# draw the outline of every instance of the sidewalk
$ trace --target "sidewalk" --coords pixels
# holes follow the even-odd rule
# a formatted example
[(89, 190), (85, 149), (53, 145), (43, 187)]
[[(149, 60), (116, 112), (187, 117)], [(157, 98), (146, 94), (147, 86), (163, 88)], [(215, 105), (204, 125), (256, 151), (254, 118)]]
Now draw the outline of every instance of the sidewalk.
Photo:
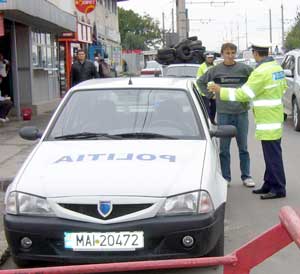
[(22, 164), (26, 158), (32, 150), (38, 141), (29, 141), (22, 139), (19, 135), (19, 129), (24, 126), (28, 126), (32, 125), (37, 126), (40, 130), (44, 130), (47, 124), (51, 117), (52, 111), (41, 115), (32, 117), (31, 121), (16, 120), (12, 118), (9, 122), (0, 124), (0, 186), (0, 191), (4, 191), (9, 183), (12, 181)]

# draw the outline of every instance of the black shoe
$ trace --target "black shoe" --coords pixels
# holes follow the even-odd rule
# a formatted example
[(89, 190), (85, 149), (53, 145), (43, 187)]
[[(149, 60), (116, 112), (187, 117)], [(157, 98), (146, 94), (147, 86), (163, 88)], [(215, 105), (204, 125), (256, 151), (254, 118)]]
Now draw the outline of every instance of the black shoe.
[(262, 200), (271, 199), (282, 198), (286, 197), (286, 194), (278, 194), (270, 192), (267, 193), (260, 196), (260, 197)]
[(270, 192), (263, 189), (264, 188), (260, 188), (258, 189), (252, 190), (252, 193), (255, 194), (266, 194)]

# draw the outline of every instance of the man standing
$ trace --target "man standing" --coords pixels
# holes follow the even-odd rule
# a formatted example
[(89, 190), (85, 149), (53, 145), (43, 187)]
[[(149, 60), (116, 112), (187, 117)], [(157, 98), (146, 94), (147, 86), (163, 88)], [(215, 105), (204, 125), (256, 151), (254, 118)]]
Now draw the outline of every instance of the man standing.
[(71, 73), (71, 85), (74, 86), (83, 81), (95, 78), (98, 78), (98, 74), (95, 66), (91, 61), (87, 60), (86, 59), (86, 55), (84, 50), (80, 49), (79, 51), (78, 49), (77, 61), (76, 61), (72, 64)]
[(229, 88), (223, 88), (216, 84), (210, 85), (209, 90), (215, 93), (220, 93), (221, 100), (230, 101), (253, 102), (253, 109), (256, 126), (256, 138), (261, 141), (266, 168), (264, 175), (264, 183), (261, 188), (252, 191), (255, 194), (262, 194), (260, 199), (268, 199), (281, 198), (286, 196), (286, 181), (282, 158), (281, 140), (283, 127), (283, 109), (282, 98), (287, 86), (284, 73), (282, 68), (273, 58), (268, 56), (269, 46), (259, 45), (252, 45), (253, 56), (257, 63), (257, 67), (253, 72), (246, 83), (242, 87), (237, 89)]
[[(211, 121), (214, 125), (215, 124), (216, 106), (216, 101), (214, 97), (209, 99), (209, 98), (206, 97), (205, 93), (201, 92), (201, 90), (199, 86), (198, 89), (200, 93), (201, 94), (208, 113)], [(204, 53), (205, 61), (200, 66), (197, 72), (196, 79), (197, 77), (197, 80), (203, 75), (207, 72), (206, 71), (214, 66), (214, 54), (210, 52), (206, 52)]]
[[(255, 183), (250, 175), (250, 159), (247, 145), (248, 127), (249, 122), (248, 117), (249, 103), (231, 102), (226, 102), (222, 101), (217, 96), (216, 100), (217, 118), (218, 125), (234, 125), (237, 129), (237, 134), (236, 138), (239, 151), (241, 178), (244, 185), (248, 187), (254, 187)], [(235, 62), (235, 58), (237, 49), (236, 45), (229, 43), (224, 43), (221, 48), (221, 53), (224, 59), (223, 63), (218, 64), (210, 69), (201, 77), (197, 81), (198, 86), (200, 87), (201, 91), (205, 93), (208, 98), (212, 98), (216, 95), (207, 91), (207, 83), (212, 82), (217, 83), (223, 87), (234, 88), (242, 86), (247, 80), (252, 71), (252, 68), (242, 63)], [(220, 138), (220, 157), (222, 174), (229, 184), (231, 180), (230, 157), (230, 148), (231, 138)]]

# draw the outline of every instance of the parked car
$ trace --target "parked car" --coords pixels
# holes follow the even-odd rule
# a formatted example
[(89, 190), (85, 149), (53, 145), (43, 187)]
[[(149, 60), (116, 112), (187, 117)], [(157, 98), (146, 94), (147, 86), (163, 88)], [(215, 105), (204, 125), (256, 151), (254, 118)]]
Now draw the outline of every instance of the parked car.
[(159, 76), (163, 74), (163, 66), (156, 61), (152, 60), (153, 61), (148, 61), (146, 62), (146, 66), (145, 68), (141, 70), (141, 75), (144, 76)]
[(300, 50), (296, 49), (286, 53), (281, 65), (284, 70), (287, 79), (288, 87), (284, 95), (283, 99), (284, 109), (285, 115), (292, 116), (294, 128), (296, 131), (300, 131)]
[(191, 78), (196, 78), (197, 72), (200, 66), (199, 64), (192, 64), (184, 63), (182, 64), (173, 64), (166, 67), (164, 71), (164, 76), (167, 77), (172, 77)]
[(41, 139), (7, 189), (5, 201), (4, 226), (8, 244), (14, 261), (21, 266), (35, 262), (86, 263), (192, 257), (197, 256), (219, 256), (223, 254), (224, 238), (224, 219), (227, 191), (227, 185), (220, 172), (216, 137), (233, 137), (237, 130), (231, 126), (214, 126), (210, 124), (201, 98), (191, 80), (169, 78), (145, 79), (139, 77), (129, 79), (121, 78), (97, 79), (84, 82), (72, 88), (65, 96), (49, 123), (44, 133), (40, 132), (36, 127), (23, 127), (19, 134), (24, 138), (30, 140)]

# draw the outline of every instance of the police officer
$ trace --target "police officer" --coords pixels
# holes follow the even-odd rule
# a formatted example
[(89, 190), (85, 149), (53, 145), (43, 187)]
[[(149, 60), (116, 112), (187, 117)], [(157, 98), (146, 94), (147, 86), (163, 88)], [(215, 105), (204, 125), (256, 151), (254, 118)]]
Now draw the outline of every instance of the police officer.
[(253, 102), (253, 109), (256, 126), (256, 138), (261, 141), (266, 168), (264, 176), (264, 182), (261, 188), (251, 191), (255, 194), (261, 194), (261, 199), (272, 199), (286, 197), (286, 181), (282, 158), (281, 140), (283, 128), (283, 109), (282, 98), (287, 86), (284, 73), (282, 68), (273, 58), (268, 56), (269, 50), (269, 45), (252, 44), (252, 53), (257, 65), (245, 84), (240, 88), (236, 89), (232, 88), (222, 88), (218, 85), (214, 84), (209, 86), (209, 91), (214, 92), (219, 95), (221, 100), (228, 101)]
[[(212, 99), (207, 98), (205, 95), (198, 86), (198, 89), (200, 93), (201, 94), (208, 113), (211, 121), (214, 125), (215, 124), (216, 106), (216, 102), (215, 98), (210, 98)], [(200, 66), (197, 72), (197, 76), (196, 74), (197, 81), (203, 74), (205, 74), (207, 70), (214, 66), (214, 62), (213, 64), (215, 58), (214, 54), (211, 52), (206, 52), (204, 53), (205, 61)]]

